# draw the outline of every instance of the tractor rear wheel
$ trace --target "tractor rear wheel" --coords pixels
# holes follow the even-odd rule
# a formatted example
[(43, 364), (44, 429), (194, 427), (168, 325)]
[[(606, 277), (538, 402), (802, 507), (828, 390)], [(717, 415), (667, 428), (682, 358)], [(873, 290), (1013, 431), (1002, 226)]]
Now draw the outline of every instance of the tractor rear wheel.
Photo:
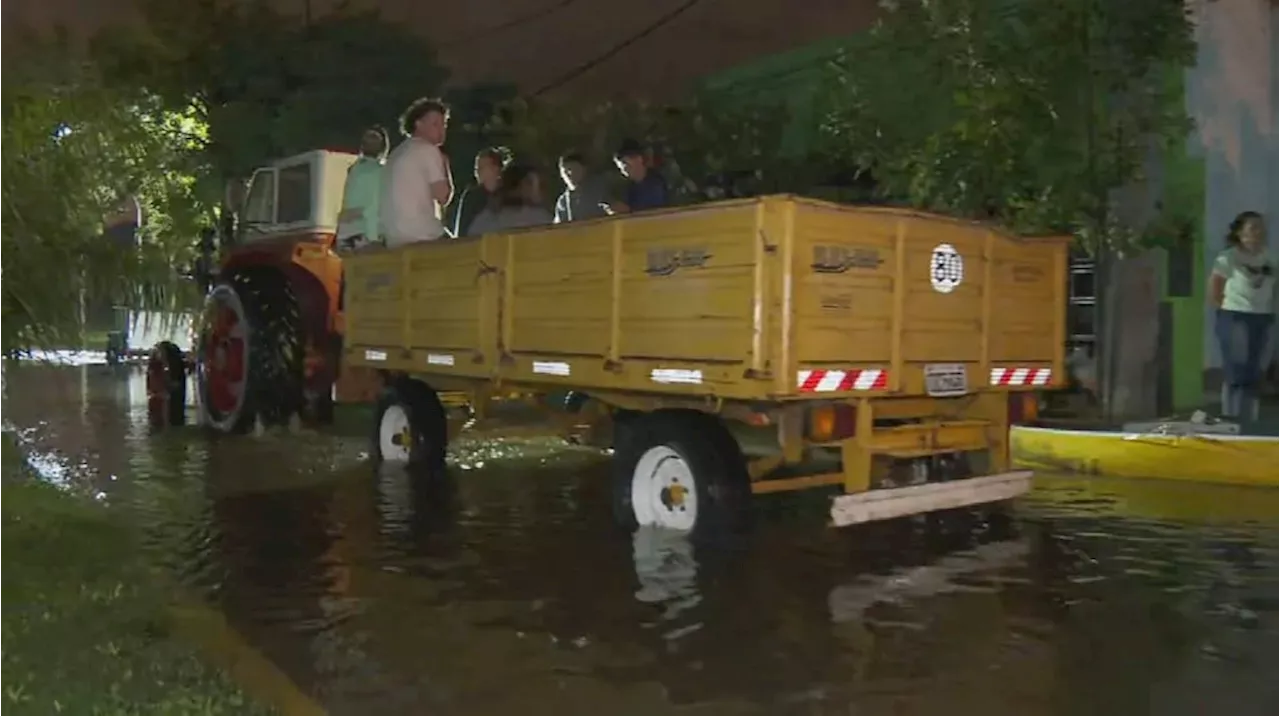
[(197, 389), (200, 400), (202, 422), (221, 433), (247, 432), (259, 419), (265, 426), (286, 423), (303, 406), (304, 358), (301, 313), (292, 287), (283, 275), (268, 269), (252, 269), (235, 273), (215, 286), (208, 295), (198, 344)]

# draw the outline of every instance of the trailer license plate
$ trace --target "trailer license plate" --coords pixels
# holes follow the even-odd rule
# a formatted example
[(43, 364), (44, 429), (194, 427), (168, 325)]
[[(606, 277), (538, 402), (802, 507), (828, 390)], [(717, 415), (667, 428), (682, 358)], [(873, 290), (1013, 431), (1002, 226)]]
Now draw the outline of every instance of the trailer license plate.
[(944, 397), (964, 395), (968, 392), (966, 367), (962, 364), (930, 364), (925, 366), (924, 372), (926, 392), (933, 397)]

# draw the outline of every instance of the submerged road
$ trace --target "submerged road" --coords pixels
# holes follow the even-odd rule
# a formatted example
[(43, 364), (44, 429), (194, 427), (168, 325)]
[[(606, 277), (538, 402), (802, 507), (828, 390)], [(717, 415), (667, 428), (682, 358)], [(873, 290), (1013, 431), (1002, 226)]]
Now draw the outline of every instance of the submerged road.
[(487, 428), (465, 432), (452, 451), (448, 476), (430, 479), (368, 465), (361, 412), (349, 409), (334, 431), (227, 439), (189, 429), (150, 434), (146, 426), (144, 378), (131, 368), (8, 365), (3, 420), (22, 435), (46, 479), (87, 488), (122, 507), (145, 533), (150, 554), (235, 634), (309, 701), (332, 714), (971, 714), (1272, 714), (1277, 704), (1277, 513), (1276, 492), (1181, 484), (1107, 482), (1069, 476), (1046, 476), (1006, 522), (967, 513), (827, 530), (822, 496), (778, 496), (760, 500), (756, 531), (745, 540), (703, 547), (663, 533), (620, 534), (610, 522), (607, 457), (528, 429)]

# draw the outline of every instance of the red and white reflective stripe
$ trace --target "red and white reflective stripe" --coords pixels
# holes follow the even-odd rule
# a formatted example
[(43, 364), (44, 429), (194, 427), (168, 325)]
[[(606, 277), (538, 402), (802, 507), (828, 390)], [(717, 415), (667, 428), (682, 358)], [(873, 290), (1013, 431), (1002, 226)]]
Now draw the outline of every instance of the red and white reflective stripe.
[(802, 370), (798, 372), (798, 390), (803, 393), (820, 392), (836, 392), (858, 390), (875, 390), (884, 389), (887, 385), (887, 371), (880, 369), (834, 370), (819, 369), (815, 370)]
[(990, 380), (991, 386), (1043, 386), (1049, 384), (1052, 374), (1051, 368), (991, 368)]

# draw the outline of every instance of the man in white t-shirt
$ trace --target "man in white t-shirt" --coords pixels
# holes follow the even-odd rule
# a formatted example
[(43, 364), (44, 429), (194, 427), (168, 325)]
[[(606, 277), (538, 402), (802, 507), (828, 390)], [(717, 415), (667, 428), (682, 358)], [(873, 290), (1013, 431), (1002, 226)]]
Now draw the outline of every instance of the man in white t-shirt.
[(380, 203), (381, 229), (389, 248), (413, 242), (437, 240), (446, 234), (441, 220), (443, 207), (449, 203), (453, 192), (453, 183), (447, 159), (439, 147), (445, 142), (449, 110), (440, 100), (424, 98), (412, 103), (401, 117), (400, 128), (407, 139), (394, 149), (387, 159)]

